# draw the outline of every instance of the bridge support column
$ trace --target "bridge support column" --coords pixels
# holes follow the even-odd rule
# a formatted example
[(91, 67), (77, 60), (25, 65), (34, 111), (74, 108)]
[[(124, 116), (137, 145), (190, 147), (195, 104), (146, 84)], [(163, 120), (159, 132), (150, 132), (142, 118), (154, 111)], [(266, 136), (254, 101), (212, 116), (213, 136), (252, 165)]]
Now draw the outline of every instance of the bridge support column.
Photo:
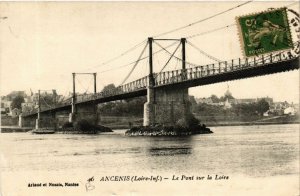
[(35, 129), (37, 129), (41, 128), (41, 119), (37, 118), (36, 121), (35, 125)]
[(71, 123), (75, 121), (75, 113), (69, 113), (69, 117), (68, 121)]
[(144, 114), (143, 125), (146, 126), (154, 125), (155, 123), (155, 106), (154, 99), (155, 101), (154, 88), (152, 87), (148, 87), (147, 90), (147, 101), (144, 105)]
[(151, 37), (148, 38), (149, 50), (149, 74), (148, 78), (147, 97), (147, 101), (144, 105), (144, 118), (143, 125), (145, 126), (154, 125), (155, 123), (155, 96), (154, 83), (155, 85), (153, 74), (153, 55), (152, 50), (153, 38)]
[(35, 119), (35, 129), (46, 128), (52, 129), (56, 129), (56, 120), (55, 113), (44, 113), (43, 115), (39, 114), (37, 119)]
[[(188, 126), (187, 124), (190, 113), (190, 106), (188, 98), (188, 88), (180, 89), (175, 89), (169, 88), (169, 89), (152, 89), (148, 89), (148, 102), (144, 106), (144, 126), (147, 126), (157, 124), (169, 126), (173, 126), (174, 125), (179, 124), (183, 126)], [(149, 101), (149, 97), (152, 97), (153, 101)], [(154, 90), (155, 90), (155, 97), (154, 94)]]
[(75, 123), (81, 120), (85, 120), (89, 122), (90, 124), (97, 125), (98, 123), (97, 105), (94, 103), (89, 103), (83, 104), (84, 103), (76, 105), (76, 112), (73, 112), (69, 114), (69, 122)]
[(71, 108), (72, 106), (71, 111), (71, 113), (69, 115), (69, 122), (71, 123), (75, 121), (75, 110), (76, 112), (75, 107), (75, 99), (73, 96), (72, 101), (72, 103)]
[(19, 115), (19, 119), (18, 124), (19, 127), (30, 127), (34, 128), (35, 127), (35, 123), (36, 119), (35, 117), (25, 117), (21, 115)]
[(19, 127), (24, 127), (25, 121), (24, 123), (25, 120), (23, 116), (21, 115), (19, 115), (18, 124)]

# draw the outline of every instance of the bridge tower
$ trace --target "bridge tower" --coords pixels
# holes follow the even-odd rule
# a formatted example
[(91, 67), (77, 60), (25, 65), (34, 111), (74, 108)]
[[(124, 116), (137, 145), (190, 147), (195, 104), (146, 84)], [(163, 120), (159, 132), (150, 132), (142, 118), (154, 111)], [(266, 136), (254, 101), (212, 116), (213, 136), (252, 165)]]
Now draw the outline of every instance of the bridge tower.
[[(42, 107), (41, 100), (42, 98), (44, 102), (48, 107), (52, 107), (54, 106), (49, 106), (45, 100), (42, 96), (41, 91), (45, 92), (52, 91), (52, 101), (55, 105), (56, 103), (56, 91), (55, 89), (49, 90), (43, 90), (39, 89), (38, 92), (38, 106), (37, 117), (35, 120), (35, 129), (46, 128), (51, 128), (55, 129), (56, 127), (56, 123), (55, 112), (51, 111), (45, 112), (42, 114)], [(31, 123), (27, 121), (30, 121), (30, 118), (26, 118), (26, 122), (23, 118), (19, 119), (19, 125), (26, 124), (31, 124)]]
[(90, 123), (93, 124), (97, 124), (98, 119), (97, 110), (97, 104), (96, 104), (93, 102), (86, 103), (82, 103), (78, 104), (77, 102), (78, 102), (76, 94), (76, 75), (79, 74), (84, 74), (93, 75), (94, 83), (94, 94), (96, 94), (97, 93), (96, 82), (97, 73), (72, 73), (73, 79), (73, 90), (71, 106), (71, 112), (69, 115), (69, 122), (73, 123), (80, 120), (86, 120)]
[[(174, 125), (180, 120), (183, 122), (187, 122), (188, 115), (190, 112), (188, 97), (188, 88), (181, 88), (175, 89), (174, 87), (156, 88), (155, 85), (155, 79), (153, 75), (153, 61), (152, 44), (154, 39), (151, 37), (148, 38), (149, 52), (149, 71), (147, 91), (147, 101), (144, 105), (144, 120), (143, 125), (148, 126), (157, 124), (168, 125)], [(186, 70), (186, 54), (185, 47), (186, 39), (181, 37), (180, 41), (182, 46), (182, 73), (181, 80), (185, 80)]]
[(143, 125), (146, 126), (152, 125), (155, 124), (155, 95), (154, 86), (153, 67), (153, 50), (152, 52), (153, 38), (151, 37), (148, 38), (149, 52), (149, 73), (148, 77), (147, 96), (147, 101), (144, 105), (144, 119)]
[(40, 90), (38, 90), (38, 110), (36, 122), (35, 127), (35, 129), (39, 129), (41, 125), (41, 113), (40, 115), (41, 111), (41, 103), (40, 99), (41, 95), (40, 94)]
[(75, 113), (76, 109), (75, 111), (76, 97), (76, 84), (75, 80), (76, 82), (75, 77), (76, 77), (75, 73), (72, 73), (73, 83), (73, 92), (72, 96), (71, 109), (71, 113), (69, 115), (69, 122), (73, 122), (75, 119)]

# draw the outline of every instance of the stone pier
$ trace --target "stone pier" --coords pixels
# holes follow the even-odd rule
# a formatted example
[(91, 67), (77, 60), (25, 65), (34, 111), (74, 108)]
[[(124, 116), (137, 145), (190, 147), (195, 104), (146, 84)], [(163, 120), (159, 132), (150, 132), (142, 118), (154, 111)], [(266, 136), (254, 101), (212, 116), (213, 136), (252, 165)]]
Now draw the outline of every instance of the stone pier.
[(18, 124), (19, 127), (30, 127), (34, 128), (35, 126), (36, 121), (36, 117), (25, 117), (21, 115), (19, 115), (19, 119)]
[(86, 103), (84, 104), (80, 104), (76, 105), (76, 106), (69, 115), (69, 122), (75, 123), (81, 120), (85, 120), (89, 122), (89, 123), (93, 125), (97, 125), (98, 121), (97, 106), (97, 104), (93, 103)]
[(48, 112), (50, 113), (46, 113), (40, 114), (40, 116), (36, 119), (35, 128), (35, 129), (44, 128), (54, 129), (58, 128), (56, 126), (56, 119), (54, 111), (53, 113)]
[(26, 117), (21, 116), (23, 115), (19, 115), (19, 119), (18, 126), (21, 127), (31, 127), (36, 129), (43, 128), (51, 128), (55, 129), (56, 127), (56, 122), (55, 113), (44, 113), (38, 117), (34, 116)]
[(167, 88), (161, 89), (155, 89), (151, 88), (153, 89), (148, 89), (147, 96), (147, 101), (144, 106), (144, 126), (147, 126), (156, 124), (170, 126), (175, 125), (179, 120), (186, 121), (190, 112), (189, 98), (188, 93), (188, 88), (178, 89)]

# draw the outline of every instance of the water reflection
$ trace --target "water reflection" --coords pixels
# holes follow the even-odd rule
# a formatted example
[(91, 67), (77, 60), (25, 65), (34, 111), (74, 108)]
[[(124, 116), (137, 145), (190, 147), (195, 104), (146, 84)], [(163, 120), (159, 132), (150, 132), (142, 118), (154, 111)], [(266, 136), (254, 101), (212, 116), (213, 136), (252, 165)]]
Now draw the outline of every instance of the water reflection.
[(147, 154), (151, 155), (152, 156), (168, 156), (181, 155), (185, 155), (192, 154), (192, 140), (190, 136), (188, 137), (173, 137), (149, 138), (149, 143), (147, 147)]
[(189, 147), (185, 147), (177, 148), (179, 147), (176, 147), (172, 148), (150, 148), (148, 151), (151, 156), (172, 156), (182, 154), (191, 154), (191, 148)]

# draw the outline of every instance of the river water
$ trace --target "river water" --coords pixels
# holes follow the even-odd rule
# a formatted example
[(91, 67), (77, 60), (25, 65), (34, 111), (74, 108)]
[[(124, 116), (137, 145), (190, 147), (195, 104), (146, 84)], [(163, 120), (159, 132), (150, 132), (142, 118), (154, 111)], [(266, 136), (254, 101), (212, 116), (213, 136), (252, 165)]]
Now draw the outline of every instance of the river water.
[[(182, 175), (194, 177), (199, 176), (228, 176), (229, 180), (218, 181), (219, 194), (226, 190), (234, 191), (238, 189), (242, 191), (248, 188), (248, 193), (258, 193), (261, 184), (265, 184), (263, 192), (267, 195), (277, 195), (270, 192), (271, 184), (278, 188), (277, 183), (282, 188), (274, 193), (298, 195), (299, 159), (299, 124), (285, 125), (234, 126), (220, 127), (213, 127), (214, 134), (187, 136), (189, 137), (128, 137), (124, 135), (125, 130), (116, 130), (112, 133), (107, 133), (96, 135), (76, 135), (62, 134), (36, 135), (28, 133), (0, 133), (0, 164), (3, 195), (9, 190), (21, 195), (38, 195), (44, 191), (56, 191), (60, 193), (74, 195), (75, 188), (71, 190), (67, 189), (62, 190), (45, 188), (41, 189), (27, 189), (26, 184), (32, 182), (55, 180), (57, 181), (72, 180), (83, 186), (87, 178), (94, 176), (96, 186), (103, 187), (103, 182), (99, 183), (99, 179), (104, 176), (120, 175), (131, 176), (135, 175), (144, 176), (158, 175), (169, 179), (162, 182), (155, 188), (174, 187), (177, 182), (172, 182), (173, 175), (181, 177)], [(125, 184), (111, 182), (105, 186), (109, 194), (110, 185), (116, 187), (121, 191)], [(197, 189), (200, 184), (194, 180), (188, 185)], [(200, 185), (211, 186), (215, 189), (215, 185), (205, 182)], [(218, 195), (217, 192), (205, 192), (205, 194)], [(178, 190), (172, 195), (179, 195), (180, 191)], [(265, 188), (270, 183), (270, 190)], [(205, 187), (201, 187), (202, 191), (206, 191)], [(17, 181), (15, 186), (10, 184)], [(147, 190), (147, 186), (140, 190)], [(134, 182), (129, 185), (134, 187)], [(179, 186), (187, 182), (182, 182)]]

